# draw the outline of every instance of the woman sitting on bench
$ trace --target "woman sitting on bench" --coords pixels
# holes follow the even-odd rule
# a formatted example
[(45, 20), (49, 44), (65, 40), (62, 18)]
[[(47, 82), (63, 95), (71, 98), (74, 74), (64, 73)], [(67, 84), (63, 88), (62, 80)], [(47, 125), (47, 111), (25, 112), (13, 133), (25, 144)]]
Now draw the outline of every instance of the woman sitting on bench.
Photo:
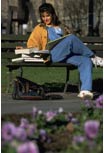
[[(81, 86), (81, 90), (79, 94), (78, 93), (78, 97), (85, 99), (86, 98), (93, 98), (92, 87), (92, 70), (93, 63), (101, 66), (103, 65), (102, 58), (95, 56), (93, 52), (88, 48), (84, 45), (82, 41), (74, 35), (72, 34), (70, 34), (70, 35), (61, 40), (58, 44), (53, 47), (50, 52), (51, 54), (51, 62), (58, 62), (69, 63), (74, 65), (77, 66), (80, 74)], [(33, 30), (28, 40), (27, 45), (28, 48), (32, 47), (36, 47), (40, 50), (45, 50), (48, 41), (57, 39), (61, 37), (69, 32), (68, 29), (63, 29), (61, 23), (58, 18), (54, 9), (52, 5), (48, 3), (43, 3), (39, 8), (39, 12), (41, 20), (41, 23), (36, 26)]]

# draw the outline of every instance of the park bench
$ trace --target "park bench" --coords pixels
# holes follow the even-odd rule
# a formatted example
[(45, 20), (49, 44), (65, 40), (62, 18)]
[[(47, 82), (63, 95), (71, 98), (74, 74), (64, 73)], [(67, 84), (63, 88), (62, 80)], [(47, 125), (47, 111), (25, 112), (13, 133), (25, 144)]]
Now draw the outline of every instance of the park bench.
[[(6, 52), (6, 54), (5, 58), (9, 59), (8, 60), (8, 64), (6, 66), (8, 69), (9, 73), (7, 74), (9, 74), (8, 78), (9, 76), (9, 81), (8, 81), (9, 83), (7, 87), (7, 91), (8, 93), (11, 85), (11, 83), (12, 79), (11, 81), (12, 76), (11, 78), (12, 72), (13, 70), (20, 69), (20, 75), (22, 78), (23, 74), (23, 67), (65, 67), (66, 69), (66, 80), (65, 85), (64, 92), (66, 92), (69, 81), (69, 77), (70, 73), (68, 73), (72, 70), (75, 70), (77, 67), (70, 64), (62, 63), (53, 63), (49, 65), (43, 63), (27, 62), (29, 63), (24, 62), (16, 63), (11, 62), (11, 59), (16, 57), (15, 53), (14, 55), (14, 50), (16, 46), (24, 46), (25, 48), (27, 40), (29, 36), (30, 35), (1, 35), (1, 45), (2, 53)], [(98, 55), (98, 56), (103, 57), (103, 38), (101, 37), (79, 37), (85, 44), (87, 46)]]

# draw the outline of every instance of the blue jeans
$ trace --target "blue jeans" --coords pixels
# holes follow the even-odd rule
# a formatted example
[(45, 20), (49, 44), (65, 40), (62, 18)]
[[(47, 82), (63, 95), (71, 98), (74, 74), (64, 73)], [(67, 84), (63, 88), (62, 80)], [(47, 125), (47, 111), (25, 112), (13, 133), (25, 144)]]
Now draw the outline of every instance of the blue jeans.
[(51, 54), (52, 62), (61, 62), (73, 64), (73, 65), (78, 66), (78, 70), (80, 74), (81, 86), (81, 90), (87, 90), (91, 91), (92, 89), (92, 64), (91, 57), (95, 54), (88, 48), (87, 48), (79, 38), (72, 34), (71, 35), (67, 37), (60, 42), (51, 50)]

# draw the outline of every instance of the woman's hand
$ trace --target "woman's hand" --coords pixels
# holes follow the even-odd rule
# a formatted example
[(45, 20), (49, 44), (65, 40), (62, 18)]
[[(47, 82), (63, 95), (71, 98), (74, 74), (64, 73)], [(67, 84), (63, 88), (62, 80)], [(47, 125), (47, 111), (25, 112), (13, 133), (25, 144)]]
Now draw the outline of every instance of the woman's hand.
[(23, 46), (16, 46), (16, 49), (23, 49)]

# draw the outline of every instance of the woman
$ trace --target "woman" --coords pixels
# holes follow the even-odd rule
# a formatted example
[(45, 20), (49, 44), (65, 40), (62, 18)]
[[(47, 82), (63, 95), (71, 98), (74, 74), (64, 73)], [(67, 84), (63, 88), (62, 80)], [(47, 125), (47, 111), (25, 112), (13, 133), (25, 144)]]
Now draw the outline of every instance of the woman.
[[(93, 98), (92, 87), (92, 58), (95, 63), (94, 53), (83, 44), (75, 35), (71, 34), (70, 35), (62, 40), (55, 46), (51, 49), (51, 61), (54, 62), (63, 62), (72, 64), (78, 67), (78, 69), (80, 74), (81, 86), (81, 90), (79, 94), (78, 93), (78, 97), (83, 98)], [(39, 11), (41, 22), (41, 23), (36, 26), (30, 36), (28, 40), (27, 45), (28, 48), (32, 47), (36, 47), (40, 50), (45, 50), (46, 48), (47, 42), (51, 40), (54, 40), (61, 37), (69, 32), (66, 26), (64, 29), (60, 22), (52, 5), (48, 3), (44, 3), (39, 7)]]

